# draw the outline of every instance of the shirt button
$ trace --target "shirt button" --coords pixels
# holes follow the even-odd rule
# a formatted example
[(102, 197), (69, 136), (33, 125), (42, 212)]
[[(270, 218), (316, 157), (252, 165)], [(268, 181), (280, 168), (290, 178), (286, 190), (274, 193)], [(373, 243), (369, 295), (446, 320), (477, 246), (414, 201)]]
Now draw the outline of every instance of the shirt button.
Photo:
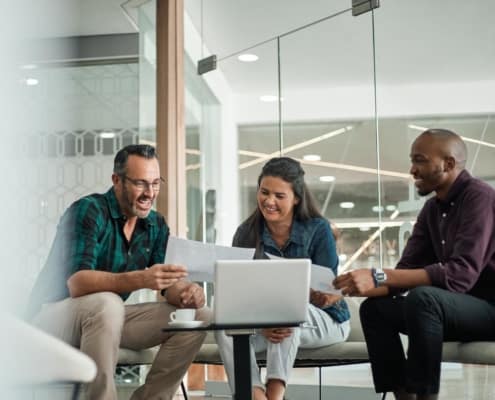
[(444, 219), (447, 215), (447, 213), (443, 213), (442, 216)]
[(441, 243), (443, 245), (445, 245), (445, 240), (442, 240)]

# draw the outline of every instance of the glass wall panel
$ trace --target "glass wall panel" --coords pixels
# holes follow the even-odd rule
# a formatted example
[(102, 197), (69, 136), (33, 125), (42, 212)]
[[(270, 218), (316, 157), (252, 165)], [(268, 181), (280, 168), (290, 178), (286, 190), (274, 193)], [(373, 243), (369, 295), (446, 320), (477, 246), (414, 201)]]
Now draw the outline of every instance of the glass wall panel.
[(283, 154), (300, 160), (306, 172), (306, 181), (319, 203), (323, 214), (341, 230), (341, 238), (338, 243), (341, 270), (376, 263), (379, 256), (377, 215), (375, 211), (378, 204), (377, 179), (377, 164), (374, 115), (372, 26), (370, 13), (355, 17), (349, 11), (290, 34), (281, 38), (281, 76), (283, 139)]
[[(494, 185), (493, 162), (495, 137), (493, 125), (495, 76), (495, 52), (493, 48), (495, 37), (495, 28), (489, 16), (495, 12), (495, 4), (488, 0), (472, 3), (460, 1), (431, 1), (384, 0), (375, 14), (377, 93), (380, 141), (380, 159), (382, 169), (407, 174), (409, 170), (409, 158), (410, 146), (415, 138), (427, 128), (444, 128), (452, 130), (463, 137), (468, 147), (467, 170)], [(388, 221), (393, 215), (401, 227), (386, 228), (384, 234), (389, 254), (399, 255), (404, 231), (409, 231), (425, 199), (418, 197), (411, 179), (396, 178), (384, 182), (382, 188), (382, 204), (391, 208), (384, 211), (383, 220)], [(393, 266), (393, 259), (385, 259), (387, 266)], [(403, 15), (407, 15), (408, 24), (403, 23)]]

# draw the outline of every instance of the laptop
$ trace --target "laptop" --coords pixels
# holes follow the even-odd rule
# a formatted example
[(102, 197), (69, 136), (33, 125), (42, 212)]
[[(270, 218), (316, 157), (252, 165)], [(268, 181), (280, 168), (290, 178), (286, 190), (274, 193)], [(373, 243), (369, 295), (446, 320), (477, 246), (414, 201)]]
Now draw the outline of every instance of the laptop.
[(215, 325), (236, 325), (265, 327), (274, 326), (280, 326), (285, 323), (289, 326), (296, 326), (306, 321), (308, 307), (311, 263), (310, 259), (280, 259), (264, 260), (220, 260), (216, 262), (215, 271), (214, 303), (213, 312)]

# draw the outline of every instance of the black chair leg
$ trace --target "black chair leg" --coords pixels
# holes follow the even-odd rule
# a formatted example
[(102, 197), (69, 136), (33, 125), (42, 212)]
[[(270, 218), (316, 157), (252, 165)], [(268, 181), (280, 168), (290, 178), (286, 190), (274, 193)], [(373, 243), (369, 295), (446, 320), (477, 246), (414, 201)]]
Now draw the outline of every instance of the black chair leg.
[(183, 381), (181, 383), (181, 389), (185, 400), (189, 400), (188, 399), (186, 388)]
[(74, 386), (71, 399), (74, 400), (78, 400), (80, 388), (81, 388), (81, 383), (75, 383)]
[(322, 400), (322, 374), (321, 367), (317, 368), (319, 369), (319, 400)]
[(385, 400), (387, 393), (388, 392), (384, 392), (382, 396), (381, 400)]

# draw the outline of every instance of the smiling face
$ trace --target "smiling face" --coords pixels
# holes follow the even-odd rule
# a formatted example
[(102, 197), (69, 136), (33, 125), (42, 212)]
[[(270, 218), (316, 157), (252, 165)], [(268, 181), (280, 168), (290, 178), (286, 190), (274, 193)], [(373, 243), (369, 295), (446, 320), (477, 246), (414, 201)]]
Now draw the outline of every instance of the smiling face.
[(269, 224), (282, 224), (291, 225), (294, 213), (294, 207), (299, 203), (299, 199), (295, 195), (291, 184), (278, 177), (270, 176), (265, 176), (261, 179), (257, 195), (258, 206), (265, 220)]
[(452, 182), (452, 160), (447, 157), (442, 146), (446, 144), (441, 140), (437, 140), (432, 136), (423, 134), (418, 137), (412, 145), (410, 157), (411, 161), (411, 165), (410, 172), (414, 179), (418, 194), (424, 196), (429, 194), (434, 191), (436, 192), (438, 197), (443, 197), (449, 189)]
[[(130, 155), (127, 161), (125, 177), (114, 174), (112, 176), (115, 193), (123, 214), (130, 218), (136, 217), (141, 218), (146, 218), (151, 210), (154, 200), (158, 194), (158, 190), (154, 190), (149, 183), (160, 182), (160, 173), (158, 161), (156, 158), (149, 159), (135, 155)], [(139, 181), (148, 182), (144, 187), (140, 188)]]

